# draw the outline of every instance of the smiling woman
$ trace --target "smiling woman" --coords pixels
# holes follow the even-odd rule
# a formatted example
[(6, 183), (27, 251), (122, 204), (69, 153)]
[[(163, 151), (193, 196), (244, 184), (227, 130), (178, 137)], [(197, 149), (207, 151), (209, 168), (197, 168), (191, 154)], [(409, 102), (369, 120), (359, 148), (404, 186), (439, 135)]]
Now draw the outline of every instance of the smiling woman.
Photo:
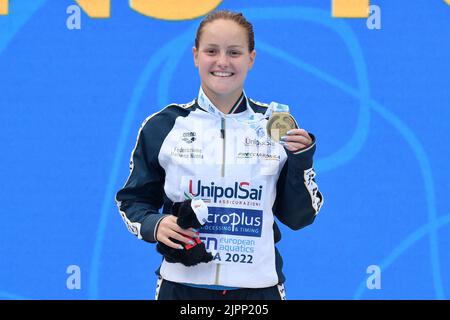
[(248, 71), (252, 68), (256, 54), (254, 47), (253, 30), (250, 24), (246, 23), (243, 17), (238, 15), (231, 16), (223, 12), (221, 14), (211, 15), (209, 19), (205, 19), (200, 26), (197, 33), (195, 44), (193, 51), (195, 65), (199, 70), (200, 76), (202, 80), (202, 88), (213, 104), (218, 107), (221, 112), (228, 113), (233, 106), (229, 104), (228, 100), (237, 101), (242, 92), (245, 79)]
[[(156, 299), (265, 299), (278, 300), (285, 299), (283, 284), (285, 280), (282, 270), (283, 262), (275, 244), (282, 238), (274, 217), (295, 231), (312, 223), (321, 207), (323, 198), (317, 187), (313, 166), (313, 156), (316, 147), (314, 136), (303, 129), (292, 129), (278, 141), (272, 140), (266, 129), (271, 109), (268, 105), (255, 102), (245, 95), (244, 84), (248, 72), (254, 65), (256, 53), (252, 26), (241, 13), (223, 10), (208, 14), (200, 24), (192, 50), (194, 62), (199, 71), (201, 82), (198, 97), (189, 104), (172, 104), (146, 119), (141, 127), (131, 159), (131, 172), (126, 184), (115, 196), (119, 210), (129, 230), (139, 238), (151, 243), (157, 243), (157, 251), (164, 256), (159, 272)], [(228, 243), (240, 243), (245, 245), (224, 245)], [(244, 153), (250, 155), (242, 159)]]

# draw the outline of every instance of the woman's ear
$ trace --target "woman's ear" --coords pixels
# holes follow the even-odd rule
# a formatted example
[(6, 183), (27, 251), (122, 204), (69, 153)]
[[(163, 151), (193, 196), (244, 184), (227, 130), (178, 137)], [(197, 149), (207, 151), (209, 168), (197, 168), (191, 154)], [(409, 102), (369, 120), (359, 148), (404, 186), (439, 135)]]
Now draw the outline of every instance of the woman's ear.
[(250, 54), (250, 60), (248, 70), (251, 70), (253, 66), (255, 59), (256, 55), (256, 51), (254, 49)]
[(192, 50), (194, 61), (195, 66), (198, 67), (198, 51), (196, 47), (194, 46), (192, 49)]

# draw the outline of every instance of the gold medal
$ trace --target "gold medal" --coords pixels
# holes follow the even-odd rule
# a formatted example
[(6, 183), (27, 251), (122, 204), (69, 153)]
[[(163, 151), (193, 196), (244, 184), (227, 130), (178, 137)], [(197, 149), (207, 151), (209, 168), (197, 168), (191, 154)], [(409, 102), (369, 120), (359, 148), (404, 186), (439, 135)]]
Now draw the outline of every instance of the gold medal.
[(295, 120), (292, 116), (289, 111), (289, 107), (286, 105), (277, 104), (274, 108), (273, 112), (269, 119), (267, 123), (267, 132), (269, 136), (273, 141), (278, 142), (280, 141), (281, 137), (285, 136), (289, 130), (299, 128)]

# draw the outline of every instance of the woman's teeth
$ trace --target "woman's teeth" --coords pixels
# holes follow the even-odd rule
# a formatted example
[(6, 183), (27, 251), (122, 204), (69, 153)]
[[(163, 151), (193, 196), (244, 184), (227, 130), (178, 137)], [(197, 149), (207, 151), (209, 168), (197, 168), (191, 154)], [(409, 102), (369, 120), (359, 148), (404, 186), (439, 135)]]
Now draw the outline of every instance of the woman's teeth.
[(233, 75), (233, 73), (229, 72), (213, 72), (211, 73), (215, 76), (224, 77), (229, 77)]

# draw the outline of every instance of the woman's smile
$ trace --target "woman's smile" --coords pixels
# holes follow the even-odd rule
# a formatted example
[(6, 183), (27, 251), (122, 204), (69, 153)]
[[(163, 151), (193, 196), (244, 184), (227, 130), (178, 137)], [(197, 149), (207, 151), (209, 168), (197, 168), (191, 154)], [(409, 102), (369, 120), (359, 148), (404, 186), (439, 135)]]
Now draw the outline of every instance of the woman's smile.
[(230, 72), (216, 71), (212, 71), (210, 74), (214, 76), (222, 78), (226, 78), (230, 77), (234, 75), (234, 73)]

